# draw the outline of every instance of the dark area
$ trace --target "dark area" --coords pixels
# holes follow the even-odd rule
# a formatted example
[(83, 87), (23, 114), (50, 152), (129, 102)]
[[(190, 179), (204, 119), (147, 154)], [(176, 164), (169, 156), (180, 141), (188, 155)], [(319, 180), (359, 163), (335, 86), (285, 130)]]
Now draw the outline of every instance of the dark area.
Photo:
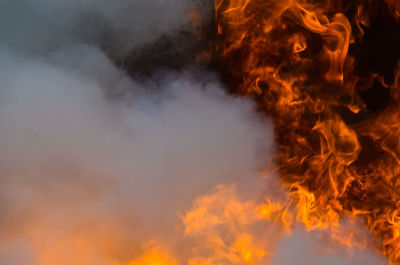
[(389, 86), (394, 84), (394, 75), (397, 64), (400, 58), (400, 24), (390, 13), (390, 11), (383, 1), (378, 1), (375, 5), (374, 14), (371, 19), (369, 27), (364, 27), (365, 35), (353, 45), (350, 46), (349, 54), (356, 59), (356, 74), (363, 79), (369, 79), (374, 73), (383, 77), (387, 86), (384, 86), (380, 81), (376, 80), (366, 89), (362, 84), (359, 89), (359, 94), (361, 98), (367, 106), (367, 111), (374, 112), (379, 112), (387, 108), (390, 102), (390, 90)]
[(201, 17), (197, 25), (188, 25), (184, 28), (176, 30), (175, 32), (163, 35), (157, 40), (138, 48), (132, 49), (125, 59), (122, 63), (122, 68), (132, 75), (139, 76), (149, 76), (158, 71), (165, 69), (181, 71), (188, 67), (199, 66), (208, 69), (213, 69), (216, 59), (213, 46), (216, 34), (216, 25), (212, 15), (212, 9), (213, 7), (212, 2), (202, 2), (197, 7), (197, 11)]
[(199, 40), (195, 33), (188, 31), (180, 31), (172, 35), (164, 35), (154, 43), (132, 50), (123, 63), (123, 68), (131, 74), (148, 76), (160, 69), (182, 70), (186, 66), (195, 64), (197, 59), (201, 56), (201, 52), (205, 50), (208, 43), (205, 38)]

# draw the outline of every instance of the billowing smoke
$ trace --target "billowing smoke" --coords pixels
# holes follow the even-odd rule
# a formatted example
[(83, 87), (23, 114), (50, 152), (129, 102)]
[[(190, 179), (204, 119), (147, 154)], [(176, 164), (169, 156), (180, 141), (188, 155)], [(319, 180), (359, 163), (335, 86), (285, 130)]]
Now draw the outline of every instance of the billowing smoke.
[[(272, 173), (269, 180), (262, 179), (259, 172), (271, 169), (274, 148), (271, 122), (257, 113), (251, 100), (229, 96), (215, 73), (195, 67), (185, 70), (158, 69), (149, 75), (135, 78), (125, 73), (118, 65), (134, 48), (149, 46), (162, 36), (191, 28), (188, 15), (194, 7), (205, 3), (186, 0), (117, 1), (5, 0), (0, 4), (0, 169), (0, 265), (84, 265), (119, 264), (151, 264), (145, 259), (139, 260), (145, 250), (159, 244), (165, 246), (182, 265), (192, 254), (192, 249), (188, 247), (195, 239), (187, 239), (183, 234), (182, 220), (185, 213), (191, 210), (197, 197), (213, 192), (218, 185), (234, 185), (242, 200), (261, 200), (266, 193), (279, 197)], [(281, 241), (273, 264), (293, 264), (294, 260), (284, 253), (292, 253), (310, 260), (308, 254), (293, 251), (293, 244), (305, 236), (300, 231), (294, 238)], [(333, 264), (327, 257), (308, 264)], [(270, 236), (257, 234), (268, 241)], [(379, 258), (368, 264), (378, 264)]]

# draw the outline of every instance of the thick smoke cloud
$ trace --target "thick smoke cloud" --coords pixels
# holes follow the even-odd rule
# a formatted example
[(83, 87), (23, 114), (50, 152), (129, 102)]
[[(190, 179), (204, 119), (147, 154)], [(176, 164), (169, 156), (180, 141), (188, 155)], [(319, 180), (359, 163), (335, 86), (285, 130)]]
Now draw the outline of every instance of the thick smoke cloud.
[[(79, 70), (81, 66), (65, 65), (24, 59), (4, 50), (1, 53), (1, 89), (0, 120), (2, 135), (0, 141), (2, 149), (0, 160), (2, 171), (2, 215), (7, 217), (1, 221), (2, 235), (12, 234), (14, 229), (19, 231), (31, 221), (55, 223), (62, 229), (74, 223), (79, 224), (98, 215), (100, 220), (118, 215), (122, 212), (135, 222), (142, 232), (147, 232), (145, 228), (161, 233), (174, 225), (174, 219), (181, 209), (188, 209), (196, 196), (207, 192), (217, 184), (235, 181), (243, 186), (257, 175), (257, 169), (261, 168), (263, 158), (271, 147), (269, 124), (256, 116), (249, 101), (230, 98), (222, 91), (217, 82), (202, 84), (191, 80), (190, 74), (169, 73), (167, 78), (163, 78), (146, 88), (126, 79), (98, 50), (85, 48), (78, 61), (90, 70)], [(133, 93), (130, 100), (118, 102), (105, 98), (102, 82), (112, 86), (129, 86)], [(162, 82), (162, 90), (157, 90), (151, 86)], [(62, 56), (54, 61), (73, 61)]]
[[(187, 10), (194, 3), (163, 1), (102, 1), (51, 1), (38, 3), (33, 1), (10, 1), (3, 4), (0, 57), (0, 127), (2, 132), (0, 161), (1, 167), (1, 250), (2, 262), (9, 264), (34, 264), (36, 260), (47, 262), (55, 260), (61, 264), (73, 264), (77, 261), (87, 264), (108, 264), (116, 259), (132, 259), (139, 254), (139, 247), (152, 237), (175, 241), (174, 230), (183, 211), (188, 210), (196, 197), (207, 192), (217, 184), (234, 182), (242, 186), (256, 184), (247, 180), (256, 177), (272, 147), (269, 122), (256, 115), (249, 101), (231, 98), (224, 93), (217, 79), (206, 73), (208, 81), (200, 82), (191, 73), (161, 72), (145, 82), (137, 83), (116, 67), (108, 57), (108, 50), (120, 48), (115, 46), (124, 36), (124, 45), (134, 47), (187, 24)], [(81, 244), (90, 245), (97, 253), (80, 253)], [(125, 97), (116, 99), (108, 97), (116, 91), (124, 91)], [(50, 250), (54, 253), (49, 253), (37, 255)]]
[[(226, 94), (216, 75), (198, 70), (190, 70), (183, 72), (161, 71), (144, 81), (134, 80), (116, 66), (112, 59), (123, 57), (132, 48), (149, 43), (162, 35), (187, 26), (187, 13), (197, 3), (186, 0), (118, 1), (4, 0), (0, 5), (0, 191), (0, 264), (9, 265), (75, 264), (82, 265), (120, 264), (140, 255), (144, 243), (155, 237), (177, 249), (186, 242), (176, 231), (179, 220), (178, 216), (189, 209), (197, 196), (205, 194), (218, 184), (236, 184), (243, 196), (260, 198), (266, 193), (276, 194), (276, 190), (258, 177), (258, 171), (268, 169), (274, 149), (271, 122), (256, 113), (250, 100), (230, 97)], [(283, 257), (275, 264), (287, 264)]]

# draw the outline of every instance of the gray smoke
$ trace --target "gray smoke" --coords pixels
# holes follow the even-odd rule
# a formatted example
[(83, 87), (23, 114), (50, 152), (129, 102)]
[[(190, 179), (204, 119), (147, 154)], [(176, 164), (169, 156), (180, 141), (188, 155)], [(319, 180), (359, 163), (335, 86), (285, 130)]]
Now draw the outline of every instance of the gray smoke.
[[(87, 265), (118, 264), (129, 261), (140, 255), (143, 242), (150, 238), (160, 238), (173, 246), (184, 244), (176, 228), (180, 214), (190, 209), (196, 197), (207, 193), (218, 184), (236, 184), (242, 194), (259, 198), (268, 193), (275, 195), (277, 191), (257, 176), (259, 171), (268, 169), (275, 151), (271, 122), (255, 112), (254, 105), (250, 100), (231, 97), (225, 93), (222, 85), (215, 74), (199, 70), (175, 71), (161, 70), (145, 80), (135, 80), (114, 64), (136, 47), (148, 45), (161, 36), (189, 26), (187, 14), (200, 1), (178, 0), (153, 0), (149, 1), (127, 0), (69, 0), (3, 0), (0, 4), (0, 224), (0, 265), (49, 265), (56, 259), (59, 265)], [(293, 243), (284, 243), (278, 251), (292, 252)], [(274, 264), (289, 264), (285, 254)]]

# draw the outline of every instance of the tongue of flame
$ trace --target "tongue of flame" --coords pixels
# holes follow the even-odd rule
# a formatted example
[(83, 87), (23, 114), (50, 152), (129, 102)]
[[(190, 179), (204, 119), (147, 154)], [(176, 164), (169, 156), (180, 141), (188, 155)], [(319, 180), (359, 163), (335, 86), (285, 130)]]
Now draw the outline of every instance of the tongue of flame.
[[(323, 5), (320, 1), (284, 0), (215, 0), (215, 7), (218, 26), (218, 52), (229, 77), (228, 83), (242, 95), (256, 95), (262, 108), (274, 120), (276, 137), (280, 147), (280, 172), (282, 181), (290, 190), (293, 196), (292, 204), (297, 206), (297, 219), (303, 222), (308, 229), (335, 227), (344, 216), (361, 217), (369, 228), (381, 241), (380, 248), (393, 264), (400, 260), (400, 220), (399, 203), (400, 143), (399, 70), (391, 69), (392, 79), (374, 70), (360, 75), (360, 65), (355, 54), (350, 52), (353, 46), (363, 43), (364, 31), (371, 23), (375, 10), (386, 10), (386, 20), (397, 26), (400, 10), (399, 1), (343, 1), (327, 0)], [(373, 85), (389, 92), (390, 98), (384, 108), (374, 112), (362, 97), (363, 91), (369, 90)], [(379, 98), (371, 100), (376, 102)]]

